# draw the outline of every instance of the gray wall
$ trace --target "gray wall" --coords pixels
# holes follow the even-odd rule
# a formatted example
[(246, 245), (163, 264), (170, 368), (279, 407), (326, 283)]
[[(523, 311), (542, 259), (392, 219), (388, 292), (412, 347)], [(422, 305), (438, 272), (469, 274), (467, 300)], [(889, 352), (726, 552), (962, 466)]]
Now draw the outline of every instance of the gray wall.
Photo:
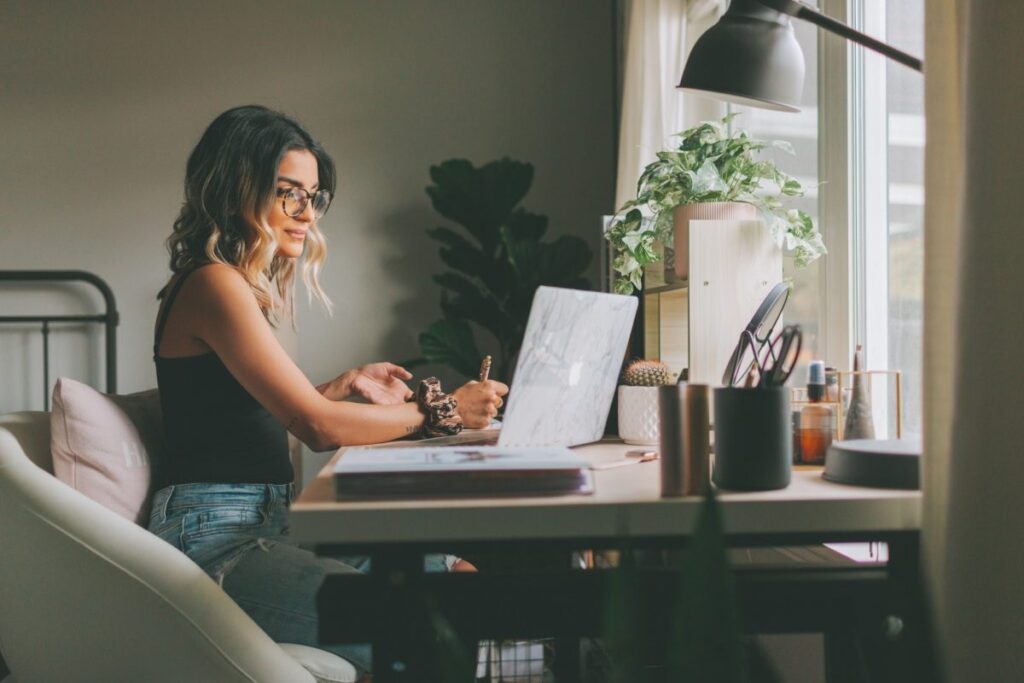
[[(121, 312), (119, 367), (121, 393), (155, 386), (150, 350), (156, 293), (168, 275), (164, 241), (180, 203), (185, 158), (209, 121), (229, 106), (255, 102), (281, 109), (304, 122), (336, 158), (340, 180), (335, 204), (322, 223), (330, 244), (323, 285), (337, 305), (334, 317), (300, 304), (298, 361), (316, 383), (363, 362), (414, 356), (416, 334), (438, 315), (438, 291), (428, 277), (441, 269), (436, 247), (423, 231), (439, 223), (424, 192), (429, 165), (456, 156), (481, 164), (506, 155), (535, 164), (535, 185), (524, 205), (550, 215), (552, 231), (583, 235), (596, 250), (598, 217), (612, 210), (614, 180), (612, 0), (405, 0), (292, 2), (60, 3), (18, 0), (0, 7), (0, 156), (0, 268), (78, 268), (95, 272), (112, 284)], [(37, 334), (0, 332), (0, 412), (41, 405), (43, 395)], [(102, 386), (102, 335), (78, 333), (55, 335), (51, 375), (70, 374)], [(64, 287), (54, 301), (57, 310), (98, 309), (97, 297)], [(37, 305), (37, 295), (21, 289), (0, 299), (0, 315)]]

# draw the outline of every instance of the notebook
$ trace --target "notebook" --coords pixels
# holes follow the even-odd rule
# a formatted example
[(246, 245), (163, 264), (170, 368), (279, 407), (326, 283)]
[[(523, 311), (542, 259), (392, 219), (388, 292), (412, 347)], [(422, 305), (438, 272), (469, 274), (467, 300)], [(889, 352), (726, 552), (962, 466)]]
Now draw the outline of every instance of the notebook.
[(598, 441), (602, 436), (636, 313), (636, 297), (542, 286), (536, 290), (508, 398), (503, 424), (499, 430), (483, 430), (419, 441), (420, 446), (493, 444), (504, 447), (567, 447)]
[(442, 447), (350, 449), (334, 466), (337, 498), (473, 495), (505, 495), (586, 494), (592, 492), (592, 481), (585, 459), (566, 448)]

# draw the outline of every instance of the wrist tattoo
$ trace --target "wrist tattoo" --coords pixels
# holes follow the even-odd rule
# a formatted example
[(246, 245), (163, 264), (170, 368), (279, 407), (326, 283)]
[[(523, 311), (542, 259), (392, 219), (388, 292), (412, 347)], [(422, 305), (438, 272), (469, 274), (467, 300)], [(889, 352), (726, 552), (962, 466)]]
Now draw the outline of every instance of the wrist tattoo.
[(405, 434), (413, 434), (417, 432), (421, 429), (421, 425), (412, 425), (405, 427)]

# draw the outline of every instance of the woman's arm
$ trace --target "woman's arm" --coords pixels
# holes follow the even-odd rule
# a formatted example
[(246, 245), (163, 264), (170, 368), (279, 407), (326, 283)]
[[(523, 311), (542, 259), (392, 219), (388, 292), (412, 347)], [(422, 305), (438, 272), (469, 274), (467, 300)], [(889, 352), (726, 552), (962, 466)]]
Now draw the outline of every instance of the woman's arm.
[(416, 404), (372, 405), (330, 400), (317, 390), (282, 348), (272, 332), (246, 282), (236, 270), (228, 266), (214, 265), (195, 271), (179, 295), (180, 305), (191, 310), (189, 323), (192, 333), (212, 349), (242, 386), (293, 434), (314, 450), (327, 450), (344, 445), (356, 445), (389, 441), (417, 431), (422, 426), (424, 418)]

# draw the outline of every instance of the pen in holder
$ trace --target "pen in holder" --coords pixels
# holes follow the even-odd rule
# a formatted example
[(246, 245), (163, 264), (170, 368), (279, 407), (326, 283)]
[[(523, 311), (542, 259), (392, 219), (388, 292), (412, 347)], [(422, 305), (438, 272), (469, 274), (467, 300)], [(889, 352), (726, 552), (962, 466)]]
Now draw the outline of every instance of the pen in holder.
[(754, 388), (721, 387), (714, 390), (715, 439), (712, 481), (719, 488), (737, 490), (768, 490), (784, 488), (789, 485), (791, 476), (792, 444), (790, 428), (790, 389), (784, 385)]

